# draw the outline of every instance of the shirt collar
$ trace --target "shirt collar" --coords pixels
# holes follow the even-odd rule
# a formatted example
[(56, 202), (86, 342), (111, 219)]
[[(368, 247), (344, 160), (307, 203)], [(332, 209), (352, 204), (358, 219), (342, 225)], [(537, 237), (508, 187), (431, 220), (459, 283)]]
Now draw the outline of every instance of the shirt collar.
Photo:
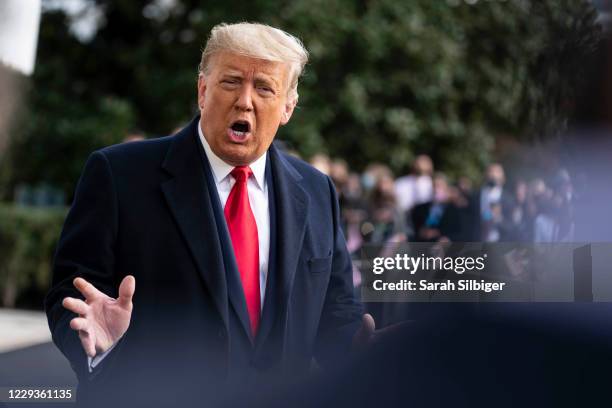
[[(203, 134), (201, 127), (201, 120), (198, 124), (198, 131), (199, 137), (205, 151), (207, 157), (212, 169), (216, 185), (220, 184), (230, 174), (234, 167), (231, 165), (225, 162), (214, 153)], [(267, 155), (265, 153), (249, 165), (252, 171), (257, 187), (264, 191), (266, 159)]]

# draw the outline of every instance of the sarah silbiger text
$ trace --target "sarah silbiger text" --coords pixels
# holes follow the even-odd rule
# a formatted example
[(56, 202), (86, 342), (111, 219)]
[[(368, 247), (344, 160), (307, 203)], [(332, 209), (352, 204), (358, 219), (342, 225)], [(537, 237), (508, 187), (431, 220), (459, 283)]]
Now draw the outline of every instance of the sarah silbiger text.
[(439, 282), (434, 282), (423, 279), (417, 282), (411, 280), (404, 279), (394, 282), (385, 282), (382, 280), (377, 280), (373, 281), (373, 289), (377, 291), (482, 291), (488, 293), (495, 291), (502, 291), (507, 283), (503, 282), (488, 282), (484, 280), (465, 279), (456, 281), (450, 280)]

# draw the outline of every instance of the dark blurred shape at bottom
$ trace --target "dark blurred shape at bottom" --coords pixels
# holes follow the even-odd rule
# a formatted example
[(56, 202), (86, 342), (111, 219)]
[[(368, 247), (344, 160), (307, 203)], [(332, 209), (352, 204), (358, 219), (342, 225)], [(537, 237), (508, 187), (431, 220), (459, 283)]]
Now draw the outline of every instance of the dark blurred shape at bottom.
[(249, 406), (292, 407), (512, 407), (611, 406), (610, 382), (612, 367), (612, 328), (610, 322), (612, 304), (554, 304), (486, 304), (472, 309), (464, 308), (466, 313), (452, 314), (452, 318), (435, 318), (407, 324), (393, 336), (378, 343), (369, 352), (348, 366), (324, 374), (309, 382), (288, 387), (280, 393), (279, 389), (259, 390), (256, 402), (251, 395), (248, 400), (231, 401), (227, 406), (249, 402)]

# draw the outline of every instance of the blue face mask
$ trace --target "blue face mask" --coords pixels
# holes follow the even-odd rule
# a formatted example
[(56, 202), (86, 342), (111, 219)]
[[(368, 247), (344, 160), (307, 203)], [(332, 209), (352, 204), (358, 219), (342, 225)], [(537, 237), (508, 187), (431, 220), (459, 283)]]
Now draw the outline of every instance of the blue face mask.
[(376, 181), (374, 177), (370, 174), (365, 172), (362, 176), (362, 180), (361, 180), (364, 190), (368, 191), (372, 189), (374, 186)]

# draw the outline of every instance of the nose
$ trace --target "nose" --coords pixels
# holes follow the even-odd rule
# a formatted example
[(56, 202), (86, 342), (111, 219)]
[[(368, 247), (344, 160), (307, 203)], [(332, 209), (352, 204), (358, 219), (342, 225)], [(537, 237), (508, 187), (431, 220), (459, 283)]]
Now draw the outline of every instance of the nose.
[(235, 103), (236, 110), (244, 111), (249, 112), (253, 110), (252, 92), (253, 92), (251, 84), (246, 84), (241, 87), (239, 91), (238, 98)]

